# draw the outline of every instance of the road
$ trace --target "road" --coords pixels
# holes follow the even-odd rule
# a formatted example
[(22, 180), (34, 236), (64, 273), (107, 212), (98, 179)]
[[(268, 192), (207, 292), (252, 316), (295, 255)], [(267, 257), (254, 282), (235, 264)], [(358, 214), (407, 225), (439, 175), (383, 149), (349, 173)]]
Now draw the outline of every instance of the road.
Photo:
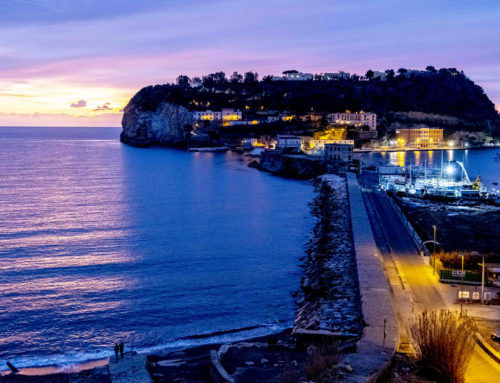
[[(366, 199), (372, 207), (375, 214), (371, 216), (373, 226), (378, 224), (378, 231), (382, 233), (386, 246), (384, 250), (389, 251), (395, 261), (400, 278), (405, 289), (409, 292), (411, 299), (411, 309), (405, 309), (396, 304), (396, 310), (401, 310), (406, 317), (409, 311), (421, 311), (425, 309), (441, 309), (446, 307), (446, 303), (442, 298), (437, 288), (437, 280), (432, 278), (426, 270), (427, 266), (418, 252), (411, 238), (383, 192), (373, 187), (368, 183), (368, 188), (364, 190)], [(482, 383), (500, 382), (500, 365), (488, 356), (480, 347), (476, 346), (465, 377), (467, 382)]]

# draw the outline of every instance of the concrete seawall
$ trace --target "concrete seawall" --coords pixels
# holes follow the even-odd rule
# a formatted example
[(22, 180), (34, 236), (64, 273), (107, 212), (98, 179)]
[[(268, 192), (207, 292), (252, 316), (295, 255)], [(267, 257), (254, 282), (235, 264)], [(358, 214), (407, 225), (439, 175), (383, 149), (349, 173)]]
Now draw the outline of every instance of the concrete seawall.
[(381, 256), (376, 245), (356, 175), (348, 172), (347, 177), (353, 236), (361, 298), (363, 318), (366, 325), (361, 339), (357, 345), (357, 351), (347, 357), (349, 363), (353, 368), (355, 374), (350, 375), (347, 381), (352, 382), (374, 382), (389, 367), (394, 354), (398, 335), (397, 320), (394, 311), (390, 289), (384, 273)]

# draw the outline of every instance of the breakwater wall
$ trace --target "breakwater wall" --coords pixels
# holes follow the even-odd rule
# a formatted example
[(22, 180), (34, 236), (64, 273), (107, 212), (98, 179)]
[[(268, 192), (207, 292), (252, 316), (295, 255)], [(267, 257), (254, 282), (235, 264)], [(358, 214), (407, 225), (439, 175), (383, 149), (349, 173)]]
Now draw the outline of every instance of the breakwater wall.
[(356, 373), (349, 377), (345, 382), (375, 382), (390, 365), (394, 354), (398, 336), (397, 320), (392, 302), (392, 294), (384, 272), (381, 255), (376, 245), (366, 209), (361, 193), (361, 189), (354, 173), (347, 173), (349, 204), (360, 292), (363, 319), (366, 325), (361, 338), (357, 345), (357, 352), (346, 357)]
[(304, 272), (297, 301), (299, 305), (294, 326), (294, 333), (306, 336), (312, 336), (314, 332), (323, 333), (341, 338), (359, 337), (363, 327), (358, 281), (351, 229), (347, 190), (345, 178), (334, 175), (325, 175), (315, 181), (316, 198), (311, 204), (311, 213), (316, 219), (316, 223), (313, 229), (313, 235), (307, 247), (306, 254), (302, 261)]

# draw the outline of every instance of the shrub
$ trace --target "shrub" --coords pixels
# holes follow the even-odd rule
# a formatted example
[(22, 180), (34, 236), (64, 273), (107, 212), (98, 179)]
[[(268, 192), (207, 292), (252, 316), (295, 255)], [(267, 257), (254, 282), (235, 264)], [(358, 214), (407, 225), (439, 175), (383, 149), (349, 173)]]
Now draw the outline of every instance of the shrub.
[(337, 363), (339, 358), (338, 344), (335, 342), (333, 343), (323, 343), (312, 345), (308, 347), (307, 352), (306, 369), (307, 379), (312, 379), (316, 378), (324, 372), (330, 369), (333, 365)]
[(475, 323), (471, 318), (465, 317), (460, 318), (459, 313), (442, 310), (430, 311), (426, 310), (421, 313), (414, 315), (409, 322), (409, 333), (413, 341), (417, 356), (426, 366), (432, 367), (440, 371), (450, 383), (463, 383), (466, 369), (474, 348), (475, 342), (474, 334), (477, 331)]

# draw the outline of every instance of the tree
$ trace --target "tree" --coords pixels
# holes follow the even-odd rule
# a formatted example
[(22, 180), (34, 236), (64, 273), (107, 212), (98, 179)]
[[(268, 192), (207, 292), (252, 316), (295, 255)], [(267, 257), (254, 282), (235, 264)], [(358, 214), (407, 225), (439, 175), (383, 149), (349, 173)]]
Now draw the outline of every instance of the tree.
[(401, 75), (403, 75), (407, 73), (408, 71), (408, 70), (404, 68), (400, 68), (397, 70), (397, 74), (398, 73)]
[(207, 88), (211, 88), (215, 86), (216, 85), (216, 81), (215, 74), (210, 74), (206, 76), (203, 76), (203, 86)]
[(273, 81), (272, 78), (274, 76), (270, 75), (266, 75), (268, 76), (264, 76), (262, 80), (262, 82), (267, 83), (271, 83)]
[(430, 65), (426, 67), (426, 71), (433, 73), (436, 73), (437, 72), (434, 66), (430, 66)]
[(354, 81), (359, 81), (359, 76), (355, 74), (354, 73), (351, 77), (351, 80)]
[(227, 80), (225, 76), (225, 73), (221, 71), (221, 72), (212, 73), (206, 76), (203, 76), (203, 85), (208, 88), (213, 87), (227, 83)]
[(394, 78), (395, 74), (395, 71), (393, 69), (389, 69), (385, 71), (386, 76), (389, 80), (390, 79)]
[(239, 83), (243, 81), (243, 75), (242, 75), (235, 71), (231, 76), (230, 81), (230, 82), (234, 84), (235, 83)]
[(249, 71), (250, 72), (246, 72), (244, 76), (244, 83), (247, 84), (252, 84), (258, 82), (258, 73)]
[(296, 70), (295, 69), (291, 70), (286, 70), (282, 72), (284, 75), (289, 74), (293, 74), (300, 73)]
[(214, 75), (216, 83), (220, 85), (227, 83), (227, 80), (224, 72), (220, 71), (221, 72), (216, 72)]
[(191, 81), (189, 77), (185, 75), (179, 75), (176, 80), (177, 85), (184, 87), (186, 87), (189, 85)]
[(371, 80), (373, 78), (374, 74), (375, 73), (371, 70), (369, 70), (367, 71), (365, 76), (369, 79)]

